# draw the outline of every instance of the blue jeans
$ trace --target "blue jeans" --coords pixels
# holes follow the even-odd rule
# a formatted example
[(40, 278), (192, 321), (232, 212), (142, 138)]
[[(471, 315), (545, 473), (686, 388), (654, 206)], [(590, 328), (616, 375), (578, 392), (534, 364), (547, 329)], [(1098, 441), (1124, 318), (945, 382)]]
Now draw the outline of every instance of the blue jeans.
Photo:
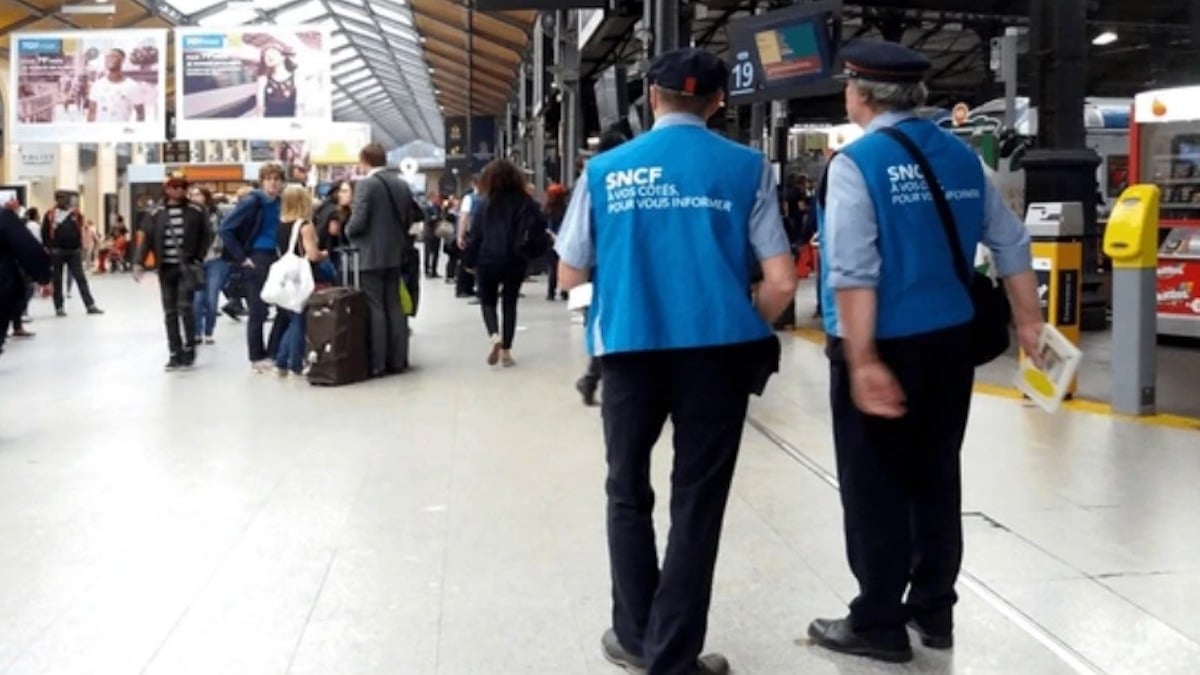
[(196, 291), (194, 299), (194, 310), (197, 336), (212, 337), (215, 326), (220, 292), (228, 279), (231, 270), (230, 263), (221, 259), (204, 262), (204, 286)]
[(276, 368), (285, 368), (297, 374), (302, 372), (306, 346), (305, 341), (305, 327), (306, 323), (304, 313), (294, 313), (290, 311), (279, 309), (278, 313), (287, 315), (287, 327), (280, 340), (275, 362)]

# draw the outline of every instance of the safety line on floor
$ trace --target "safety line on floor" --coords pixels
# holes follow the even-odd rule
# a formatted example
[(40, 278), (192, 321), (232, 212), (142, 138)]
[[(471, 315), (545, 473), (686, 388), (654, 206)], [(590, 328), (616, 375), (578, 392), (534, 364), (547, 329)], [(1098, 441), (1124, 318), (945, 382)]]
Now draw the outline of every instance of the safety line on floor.
[[(1148, 416), (1132, 416), (1116, 413), (1108, 403), (1090, 399), (1076, 398), (1062, 402), (1062, 410), (1094, 414), (1132, 423), (1183, 430), (1200, 431), (1200, 418), (1162, 413)], [(1024, 400), (1022, 393), (1014, 387), (978, 382), (974, 385), (974, 393), (1020, 401)], [(821, 330), (805, 327), (798, 327), (793, 329), (794, 336), (812, 344), (823, 347), (825, 343), (825, 335)]]
[[(960, 572), (960, 581), (962, 585), (1035, 640), (1076, 673), (1083, 675), (1106, 675), (1105, 671), (1040, 624), (1034, 619), (1002, 596), (964, 567)], [(840, 484), (836, 476), (828, 471), (819, 463), (752, 416), (747, 416), (747, 423), (783, 452), (818, 478), (836, 490), (840, 490)]]

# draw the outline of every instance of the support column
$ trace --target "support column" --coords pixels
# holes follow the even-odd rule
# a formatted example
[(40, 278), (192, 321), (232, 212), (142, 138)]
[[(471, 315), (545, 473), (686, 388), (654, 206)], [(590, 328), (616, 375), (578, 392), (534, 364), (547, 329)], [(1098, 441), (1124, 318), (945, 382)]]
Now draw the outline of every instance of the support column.
[(55, 190), (61, 189), (65, 190), (76, 191), (80, 190), (80, 176), (79, 145), (74, 143), (64, 143), (59, 145), (58, 151), (56, 176), (54, 186)]
[(514, 104), (511, 102), (506, 104), (505, 121), (504, 148), (504, 156), (511, 160), (513, 158), (514, 140)]
[(788, 159), (787, 153), (788, 149), (789, 117), (789, 108), (788, 101), (781, 101), (777, 100), (771, 102), (771, 115), (773, 156), (778, 170), (779, 183), (786, 180), (786, 166)]
[(527, 68), (527, 63), (523, 59), (518, 68), (518, 134), (519, 142), (517, 146), (520, 152), (519, 165), (527, 168), (530, 156), (528, 139), (529, 133)]
[(679, 14), (681, 7), (681, 0), (657, 0), (653, 2), (646, 2), (654, 5), (653, 27), (654, 31), (654, 52), (656, 56), (679, 48)]
[(89, 194), (84, 212), (87, 217), (93, 220), (102, 236), (106, 234), (108, 221), (105, 211), (105, 194), (118, 194), (118, 161), (115, 143), (100, 143), (97, 151), (96, 168), (96, 189), (94, 194)]
[(749, 146), (759, 150), (765, 150), (764, 138), (766, 130), (766, 103), (755, 103), (750, 106), (750, 132)]
[(534, 47), (533, 82), (533, 124), (531, 161), (533, 170), (536, 196), (540, 201), (545, 185), (545, 68), (546, 64), (545, 45), (545, 35), (540, 18), (535, 22), (533, 33)]
[(561, 97), (560, 114), (559, 154), (563, 185), (569, 189), (575, 184), (574, 166), (580, 143), (580, 130), (582, 126), (580, 118), (580, 57), (578, 45), (578, 10), (558, 11), (557, 30), (559, 38), (558, 43), (560, 50), (556, 57), (557, 72)]
[(1083, 243), (1083, 296), (1081, 304), (1081, 329), (1086, 330), (1104, 329), (1107, 325), (1105, 301), (1099, 290), (1101, 283), (1098, 271), (1097, 181), (1095, 174), (1101, 158), (1086, 147), (1083, 114), (1086, 79), (1087, 36), (1086, 32), (1087, 0), (1031, 0), (1030, 37), (1033, 71), (1031, 75), (1033, 105), (1037, 108), (1038, 136), (1037, 149), (1030, 151), (1023, 160), (1026, 176), (1026, 204), (1041, 202), (1078, 202), (1082, 203), (1085, 225)]
[[(639, 69), (643, 76), (647, 73), (655, 55), (659, 53), (656, 43), (655, 27), (656, 23), (656, 3), (648, 1), (643, 3), (643, 15), (641, 20), (640, 37), (642, 45), (641, 61), (639, 65)], [(649, 94), (649, 88), (647, 85), (644, 89), (644, 95), (642, 101), (642, 118), (643, 128), (650, 129), (654, 121), (654, 117)]]
[(467, 66), (466, 89), (466, 122), (464, 131), (465, 153), (467, 161), (467, 169), (468, 177), (474, 177), (474, 150), (473, 127), (474, 110), (473, 101), (473, 77), (474, 67), (473, 38), (474, 2), (470, 1), (466, 15), (467, 28), (466, 33)]

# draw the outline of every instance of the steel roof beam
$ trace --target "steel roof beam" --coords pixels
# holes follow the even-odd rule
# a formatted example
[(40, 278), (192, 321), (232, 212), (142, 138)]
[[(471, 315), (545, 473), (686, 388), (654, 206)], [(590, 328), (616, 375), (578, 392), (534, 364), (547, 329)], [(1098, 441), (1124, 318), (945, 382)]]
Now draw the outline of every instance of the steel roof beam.
[[(337, 26), (341, 28), (347, 39), (357, 45), (358, 41), (351, 31), (346, 31), (343, 17), (338, 16), (334, 13), (329, 0), (317, 0), (323, 4)], [(400, 111), (414, 136), (419, 136), (418, 131), (419, 126), (409, 116), (406, 109), (402, 107), (399, 100), (390, 92), (388, 93), (393, 105)], [(426, 132), (426, 138), (433, 139), (434, 135), (432, 128), (422, 115), (419, 121)], [(409, 95), (415, 99), (415, 93), (405, 77)], [(395, 60), (393, 54), (393, 64), (397, 70), (401, 70), (400, 64)], [(368, 6), (364, 2), (364, 7)]]
[[(402, 144), (399, 139), (393, 134), (390, 127), (382, 122), (359, 98), (339, 87), (339, 90), (353, 102), (358, 107), (358, 111), (379, 127), (391, 141), (394, 145), (398, 146)], [(412, 130), (415, 136), (415, 128)]]
[[(474, 39), (490, 43), (493, 45), (512, 52), (519, 56), (523, 54), (527, 46), (519, 45), (489, 34), (473, 35)], [(444, 28), (458, 32), (463, 32), (463, 28), (446, 22), (429, 14), (423, 12), (413, 7), (411, 10), (413, 14), (440, 26)]]

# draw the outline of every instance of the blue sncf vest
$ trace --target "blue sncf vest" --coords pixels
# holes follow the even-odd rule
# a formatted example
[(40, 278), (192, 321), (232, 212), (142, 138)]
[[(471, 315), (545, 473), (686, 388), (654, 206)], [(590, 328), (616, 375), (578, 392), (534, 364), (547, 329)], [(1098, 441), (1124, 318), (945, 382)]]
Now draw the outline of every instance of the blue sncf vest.
[(593, 355), (727, 345), (753, 341), (769, 336), (771, 331), (752, 306), (749, 293), (750, 263), (754, 260), (749, 241), (749, 222), (763, 168), (762, 153), (729, 141), (698, 125), (663, 126), (589, 160), (586, 171), (592, 214), (595, 266), (592, 303), (588, 313), (587, 347)]
[[(864, 178), (878, 223), (877, 245), (881, 259), (877, 296), (876, 339), (901, 338), (935, 331), (970, 322), (974, 311), (970, 297), (956, 273), (946, 234), (924, 178), (914, 160), (898, 142), (881, 133), (870, 133), (845, 147), (843, 153), (856, 164)], [(962, 141), (928, 121), (912, 119), (899, 123), (896, 128), (909, 136), (925, 154), (948, 198), (967, 261), (973, 260), (983, 231), (986, 180), (978, 156)], [(826, 333), (841, 337), (835, 290), (828, 285), (828, 265), (822, 265), (822, 300)], [(827, 234), (825, 204), (818, 204), (819, 229), (822, 246)]]

